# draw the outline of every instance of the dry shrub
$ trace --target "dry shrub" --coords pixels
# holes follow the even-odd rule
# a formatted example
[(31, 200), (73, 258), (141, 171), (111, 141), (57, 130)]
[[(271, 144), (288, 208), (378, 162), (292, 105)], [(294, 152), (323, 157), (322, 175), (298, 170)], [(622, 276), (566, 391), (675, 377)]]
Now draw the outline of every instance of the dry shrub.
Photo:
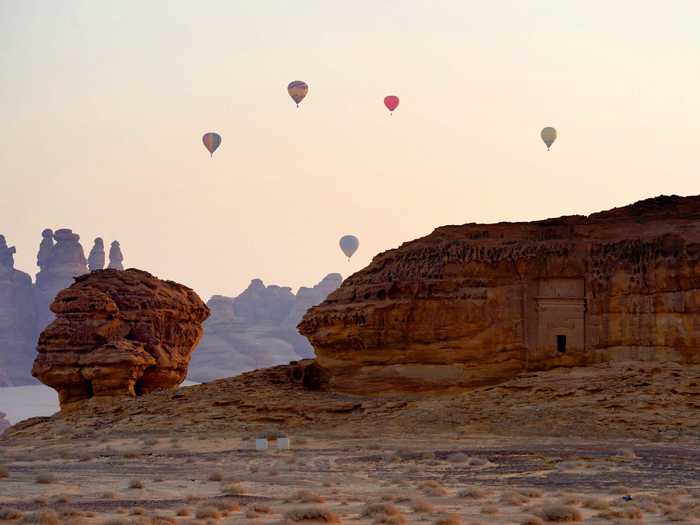
[(607, 501), (600, 498), (592, 497), (588, 497), (583, 500), (582, 505), (585, 508), (593, 510), (606, 510), (609, 508), (609, 504)]
[(270, 506), (260, 504), (256, 504), (251, 507), (252, 508), (250, 509), (259, 514), (268, 514), (272, 513), (272, 510)]
[(147, 510), (141, 507), (133, 507), (129, 512), (130, 515), (135, 516), (142, 516), (147, 515)]
[(144, 482), (140, 480), (134, 479), (132, 479), (129, 483), (128, 488), (131, 489), (143, 489), (144, 487)]
[(533, 488), (524, 488), (526, 489), (522, 489), (518, 490), (519, 493), (526, 497), (531, 498), (540, 498), (543, 496), (543, 492), (539, 489)]
[(427, 495), (436, 497), (441, 496), (445, 496), (448, 494), (447, 490), (441, 483), (436, 480), (427, 480), (419, 483), (419, 489)]
[(192, 515), (192, 509), (189, 507), (181, 507), (176, 510), (176, 516), (183, 517), (187, 517)]
[(8, 468), (4, 465), (0, 465), (0, 479), (4, 479), (9, 477), (9, 472)]
[(7, 507), (0, 507), (0, 520), (9, 521), (16, 520), (22, 518), (23, 514), (19, 511), (15, 509)]
[(64, 494), (62, 495), (57, 495), (51, 499), (51, 503), (56, 504), (65, 504), (69, 503), (72, 499), (71, 495)]
[(542, 507), (539, 515), (547, 522), (565, 522), (569, 521), (578, 522), (582, 521), (582, 516), (579, 510), (569, 505), (562, 503), (549, 503)]
[(229, 495), (243, 495), (245, 492), (244, 488), (238, 483), (228, 483), (222, 488), (222, 492)]
[(150, 525), (177, 525), (177, 521), (175, 518), (164, 516), (156, 516), (150, 519)]
[(222, 473), (218, 471), (217, 471), (210, 473), (208, 477), (208, 481), (216, 482), (220, 482), (223, 481), (224, 477)]
[(405, 517), (397, 507), (390, 503), (372, 503), (365, 506), (361, 516), (372, 520), (373, 525), (402, 525), (406, 523)]
[(412, 508), (414, 512), (419, 513), (428, 513), (433, 512), (434, 506), (430, 502), (425, 499), (421, 498), (416, 498), (412, 500)]
[(458, 497), (466, 499), (482, 499), (487, 496), (487, 492), (481, 488), (475, 487), (468, 487), (458, 493)]
[(494, 515), (499, 513), (499, 508), (494, 505), (485, 505), (481, 507), (480, 512), (483, 514), (490, 515)]
[(195, 518), (199, 519), (220, 519), (221, 515), (220, 511), (216, 507), (210, 506), (204, 506), (206, 507), (201, 507), (196, 510)]
[(520, 506), (527, 502), (529, 498), (518, 492), (514, 491), (507, 491), (502, 494), (500, 498), (500, 502), (506, 505), (511, 506)]
[(324, 497), (307, 489), (299, 490), (290, 496), (285, 499), (285, 503), (322, 503), (325, 501)]
[(599, 514), (599, 518), (600, 517), (611, 520), (621, 519), (628, 520), (638, 520), (643, 518), (643, 514), (641, 510), (635, 505), (626, 505), (620, 508), (606, 510), (606, 511)]
[(47, 497), (43, 496), (37, 496), (32, 500), (34, 504), (38, 505), (39, 506), (45, 506), (49, 504), (49, 500)]
[(328, 523), (340, 523), (337, 515), (330, 510), (322, 507), (303, 507), (299, 508), (290, 509), (284, 516), (286, 522), (318, 521)]
[(35, 478), (35, 482), (38, 484), (51, 484), (56, 482), (56, 477), (52, 474), (41, 474)]
[[(58, 515), (55, 511), (51, 510), (45, 510), (34, 513), (28, 514), (24, 516), (21, 523), (25, 524), (46, 525), (60, 525), (61, 521)], [(70, 521), (74, 522), (73, 520)]]
[(225, 499), (212, 503), (216, 508), (222, 511), (229, 512), (235, 512), (240, 510), (240, 506), (237, 502)]
[(112, 491), (108, 491), (101, 494), (101, 498), (104, 499), (111, 499), (111, 500), (119, 498), (117, 493)]
[(445, 513), (437, 517), (433, 523), (433, 525), (461, 525), (461, 521), (460, 517), (456, 514), (452, 513)]
[(543, 525), (543, 521), (538, 517), (534, 516), (526, 516), (520, 523), (520, 525)]

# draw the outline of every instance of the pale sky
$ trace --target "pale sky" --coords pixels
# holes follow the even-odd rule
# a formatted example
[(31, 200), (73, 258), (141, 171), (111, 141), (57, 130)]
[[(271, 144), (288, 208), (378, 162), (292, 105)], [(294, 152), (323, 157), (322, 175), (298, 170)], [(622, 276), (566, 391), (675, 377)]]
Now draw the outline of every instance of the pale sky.
[[(0, 0), (0, 230), (17, 249), (16, 267), (33, 274), (41, 229), (68, 227), (79, 233), (87, 255), (95, 236), (120, 240), (127, 264), (191, 286), (203, 295), (240, 293), (252, 278), (295, 287), (313, 284), (329, 271), (348, 275), (366, 266), (375, 254), (430, 232), (439, 225), (533, 219), (598, 211), (664, 193), (700, 194), (700, 30), (700, 1), (584, 0), (453, 1), (311, 0), (282, 1)], [(306, 80), (310, 92), (298, 111), (285, 91), (290, 80)], [(337, 245), (342, 234), (356, 234), (362, 244), (349, 264)], [(212, 160), (200, 142), (206, 131), (219, 131), (224, 141)], [(560, 136), (548, 154), (538, 135), (543, 126), (556, 126)], [(387, 94), (399, 95), (402, 104), (391, 118), (381, 102)]]

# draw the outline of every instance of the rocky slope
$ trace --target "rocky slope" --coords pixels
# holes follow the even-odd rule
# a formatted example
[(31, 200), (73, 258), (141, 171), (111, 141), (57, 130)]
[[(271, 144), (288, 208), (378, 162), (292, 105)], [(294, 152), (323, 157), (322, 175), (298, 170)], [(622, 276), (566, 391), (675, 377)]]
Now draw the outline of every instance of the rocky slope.
[(368, 267), (347, 279), (325, 302), (309, 311), (298, 328), (314, 345), (319, 364), (329, 371), (333, 389), (359, 393), (420, 390), (478, 385), (505, 381), (524, 371), (623, 360), (688, 363), (700, 363), (700, 197), (664, 196), (588, 216), (572, 216), (526, 223), (470, 224), (437, 228), (432, 234), (376, 256)]
[(343, 394), (325, 390), (310, 390), (302, 384), (309, 361), (296, 365), (279, 366), (201, 385), (154, 393), (134, 399), (114, 398), (93, 398), (49, 418), (34, 418), (15, 425), (6, 437), (58, 435), (64, 440), (75, 436), (118, 435), (127, 436), (147, 432), (171, 435), (178, 433), (193, 435), (254, 435), (264, 432), (313, 433), (327, 437), (333, 435), (366, 437), (452, 435), (533, 436), (607, 439), (616, 438), (698, 443), (700, 436), (700, 365), (687, 366), (671, 363), (661, 367), (654, 363), (624, 362), (527, 373), (498, 385), (432, 395), (405, 394), (381, 396)]
[(235, 298), (214, 295), (207, 304), (211, 311), (211, 317), (204, 323), (204, 336), (192, 358), (188, 378), (193, 381), (202, 382), (233, 376), (246, 371), (282, 364), (312, 356), (313, 351), (307, 339), (298, 333), (296, 326), (308, 308), (320, 303), (342, 283), (342, 277), (338, 274), (329, 274), (314, 287), (301, 287), (295, 295), (288, 286), (266, 285), (259, 279), (253, 280), (247, 289)]
[(50, 307), (56, 318), (41, 334), (37, 348), (38, 354), (32, 370), (33, 375), (58, 391), (61, 406), (96, 396), (137, 396), (159, 389), (174, 388), (185, 379), (191, 354), (202, 335), (202, 323), (209, 315), (208, 308), (191, 289), (171, 281), (162, 281), (145, 272), (133, 269), (122, 271), (110, 269), (95, 271), (77, 278), (72, 286), (60, 292)]

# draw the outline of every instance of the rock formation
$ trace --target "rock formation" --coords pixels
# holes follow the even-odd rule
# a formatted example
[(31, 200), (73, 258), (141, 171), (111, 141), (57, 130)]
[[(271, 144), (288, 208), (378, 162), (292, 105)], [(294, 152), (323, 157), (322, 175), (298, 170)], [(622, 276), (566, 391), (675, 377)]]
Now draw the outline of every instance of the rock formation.
[(0, 386), (19, 385), (33, 382), (29, 374), (34, 354), (34, 348), (36, 340), (36, 314), (31, 276), (14, 268), (14, 255), (16, 251), (14, 247), (8, 247), (4, 236), (0, 234)]
[(40, 271), (36, 276), (35, 294), (37, 303), (38, 325), (40, 330), (47, 326), (52, 320), (53, 316), (49, 310), (49, 306), (53, 301), (59, 291), (71, 285), (74, 277), (84, 274), (88, 271), (83, 249), (79, 242), (80, 237), (69, 229), (60, 229), (53, 232), (53, 240), (57, 241), (54, 245), (50, 237), (52, 231), (47, 229), (42, 233), (43, 239), (41, 243), (37, 261), (40, 267)]
[(98, 237), (95, 238), (93, 247), (90, 252), (88, 258), (88, 267), (90, 271), (99, 270), (104, 269), (105, 259), (104, 242), (102, 238)]
[(11, 426), (9, 422), (6, 418), (6, 414), (5, 413), (0, 411), (0, 435), (2, 435), (6, 429), (7, 430)]
[(39, 380), (57, 390), (61, 406), (96, 396), (136, 396), (160, 389), (174, 388), (185, 379), (190, 357), (202, 334), (202, 322), (209, 316), (209, 310), (193, 290), (171, 281), (162, 281), (143, 271), (132, 269), (125, 271), (110, 269), (97, 271), (76, 278), (73, 285), (60, 292), (50, 307), (57, 317), (40, 335), (37, 355), (32, 372)]
[(116, 240), (111, 243), (109, 255), (109, 263), (108, 268), (113, 269), (119, 270), (123, 270), (123, 256), (120, 247), (120, 243)]
[(290, 288), (273, 285), (267, 286), (259, 279), (253, 280), (245, 291), (235, 298), (214, 295), (207, 304), (213, 314), (204, 324), (204, 336), (192, 359), (188, 376), (190, 380), (202, 382), (236, 375), (250, 370), (282, 364), (313, 355), (313, 351), (306, 338), (297, 333), (296, 326), (309, 307), (321, 303), (329, 293), (340, 285), (342, 278), (339, 274), (330, 274), (313, 288), (301, 287), (295, 296)]
[(470, 224), (437, 228), (432, 234), (376, 256), (368, 267), (347, 279), (324, 303), (308, 312), (299, 327), (315, 348), (318, 364), (330, 372), (330, 388), (350, 392), (413, 391), (438, 388), (471, 386), (508, 380), (523, 371), (623, 360), (700, 363), (700, 197), (663, 196), (588, 216), (571, 216), (527, 223)]

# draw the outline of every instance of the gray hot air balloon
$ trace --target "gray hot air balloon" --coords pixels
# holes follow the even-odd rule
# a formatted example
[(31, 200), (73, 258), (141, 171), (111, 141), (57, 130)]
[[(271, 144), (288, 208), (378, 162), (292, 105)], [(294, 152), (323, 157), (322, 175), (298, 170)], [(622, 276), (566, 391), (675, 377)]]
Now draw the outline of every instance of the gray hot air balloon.
[(544, 127), (541, 132), (541, 137), (547, 147), (548, 151), (556, 139), (557, 137), (557, 132), (555, 128), (551, 127)]
[(341, 249), (345, 255), (349, 258), (356, 252), (359, 246), (359, 241), (357, 237), (353, 235), (346, 235), (341, 238), (339, 244)]

